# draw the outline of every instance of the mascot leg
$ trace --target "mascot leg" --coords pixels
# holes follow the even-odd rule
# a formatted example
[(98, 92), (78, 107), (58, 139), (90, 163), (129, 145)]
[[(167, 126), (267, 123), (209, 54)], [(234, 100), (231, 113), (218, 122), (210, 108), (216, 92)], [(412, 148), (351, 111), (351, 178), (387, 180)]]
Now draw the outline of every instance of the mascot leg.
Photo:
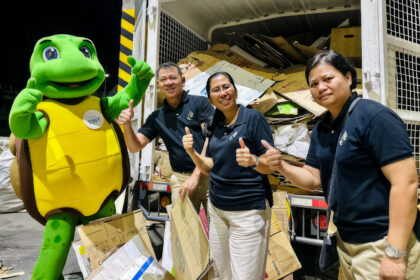
[[(74, 231), (79, 217), (71, 214), (64, 214), (57, 214), (48, 218), (44, 232), (44, 239), (40, 254), (32, 275), (32, 279), (36, 280), (40, 279), (45, 280), (52, 280), (63, 279), (61, 274), (64, 267), (71, 244), (74, 238)], [(114, 200), (110, 199), (99, 212), (91, 216), (82, 218), (82, 222), (85, 224), (90, 221), (109, 216), (114, 215), (116, 211), (115, 208)]]
[(88, 217), (82, 217), (82, 223), (85, 224), (89, 223), (91, 221), (102, 218), (114, 215), (116, 212), (115, 208), (115, 204), (114, 199), (110, 198), (102, 208), (100, 211), (93, 215)]
[(38, 260), (32, 274), (32, 279), (53, 280), (62, 279), (62, 271), (64, 267), (70, 247), (74, 237), (74, 231), (78, 220), (77, 216), (70, 214), (66, 214), (56, 214), (49, 217), (43, 234), (43, 242)]

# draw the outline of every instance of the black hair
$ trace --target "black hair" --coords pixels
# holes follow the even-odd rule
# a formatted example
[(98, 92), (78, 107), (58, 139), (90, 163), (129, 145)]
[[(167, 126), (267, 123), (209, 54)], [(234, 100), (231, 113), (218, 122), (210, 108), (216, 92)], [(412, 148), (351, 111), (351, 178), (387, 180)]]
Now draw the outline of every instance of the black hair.
[(309, 86), (309, 74), (312, 69), (320, 64), (329, 64), (335, 68), (345, 76), (350, 72), (352, 77), (352, 83), (350, 86), (350, 91), (357, 87), (357, 73), (353, 65), (349, 60), (339, 53), (338, 53), (333, 50), (322, 52), (317, 54), (312, 58), (308, 61), (305, 72), (305, 77)]
[(164, 63), (159, 65), (159, 66), (156, 72), (157, 80), (159, 77), (159, 71), (162, 69), (172, 68), (172, 67), (176, 68), (181, 78), (183, 77), (183, 74), (181, 69), (178, 64), (177, 64), (173, 62), (166, 62)]
[[(208, 121), (206, 122), (204, 127), (203, 134), (206, 137), (211, 137), (215, 128), (219, 125), (225, 120), (225, 116), (224, 115), (220, 110), (216, 109), (214, 114), (212, 118)], [(213, 78), (222, 75), (226, 77), (232, 85), (234, 88), (236, 92), (237, 90), (234, 81), (232, 77), (229, 73), (225, 72), (216, 72), (209, 77), (206, 83), (206, 91), (209, 99), (210, 97), (210, 84)]]

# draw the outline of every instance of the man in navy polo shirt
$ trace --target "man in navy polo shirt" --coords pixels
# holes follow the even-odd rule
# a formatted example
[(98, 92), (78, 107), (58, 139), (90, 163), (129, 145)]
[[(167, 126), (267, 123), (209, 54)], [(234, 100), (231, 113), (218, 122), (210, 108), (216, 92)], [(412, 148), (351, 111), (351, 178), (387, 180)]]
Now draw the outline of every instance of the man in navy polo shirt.
[(179, 66), (171, 62), (160, 65), (157, 71), (157, 85), (160, 93), (165, 94), (164, 106), (153, 112), (146, 120), (142, 128), (139, 129), (138, 133), (134, 133), (131, 124), (131, 120), (134, 115), (131, 100), (130, 107), (122, 112), (118, 118), (117, 122), (124, 126), (124, 135), (127, 146), (131, 153), (135, 153), (141, 150), (156, 137), (161, 137), (165, 143), (169, 153), (170, 164), (174, 172), (170, 179), (172, 193), (171, 197), (173, 203), (180, 195), (183, 200), (185, 195), (189, 195), (198, 213), (201, 202), (207, 212), (208, 184), (209, 180), (207, 176), (202, 175), (189, 156), (183, 147), (182, 138), (185, 134), (185, 127), (189, 127), (190, 131), (195, 137), (194, 148), (198, 151), (202, 151), (205, 140), (202, 131), (205, 122), (213, 116), (214, 112), (213, 108), (205, 97), (188, 95), (183, 89), (185, 79)]

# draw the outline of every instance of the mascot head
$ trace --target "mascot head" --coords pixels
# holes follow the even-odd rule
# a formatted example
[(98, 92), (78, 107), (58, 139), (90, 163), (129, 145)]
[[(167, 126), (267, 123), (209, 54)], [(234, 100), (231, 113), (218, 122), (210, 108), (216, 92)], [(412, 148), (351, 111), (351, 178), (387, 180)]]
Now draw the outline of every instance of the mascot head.
[(105, 78), (105, 73), (103, 68), (98, 59), (94, 44), (87, 38), (73, 36), (64, 34), (46, 37), (41, 39), (36, 43), (30, 62), (30, 67), (31, 77), (36, 78), (36, 88), (49, 98), (57, 99), (82, 97), (94, 93), (100, 86)]

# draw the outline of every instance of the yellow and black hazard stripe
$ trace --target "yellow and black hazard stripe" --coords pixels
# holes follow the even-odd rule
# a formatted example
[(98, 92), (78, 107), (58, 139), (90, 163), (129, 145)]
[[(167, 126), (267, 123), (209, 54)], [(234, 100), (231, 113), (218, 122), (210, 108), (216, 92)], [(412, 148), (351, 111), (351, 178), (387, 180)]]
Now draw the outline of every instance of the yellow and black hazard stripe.
[(133, 45), (133, 36), (135, 20), (135, 9), (127, 9), (122, 11), (121, 22), (120, 49), (119, 58), (118, 86), (118, 92), (122, 89), (129, 83), (131, 75), (131, 67), (127, 60), (127, 56), (132, 55)]

